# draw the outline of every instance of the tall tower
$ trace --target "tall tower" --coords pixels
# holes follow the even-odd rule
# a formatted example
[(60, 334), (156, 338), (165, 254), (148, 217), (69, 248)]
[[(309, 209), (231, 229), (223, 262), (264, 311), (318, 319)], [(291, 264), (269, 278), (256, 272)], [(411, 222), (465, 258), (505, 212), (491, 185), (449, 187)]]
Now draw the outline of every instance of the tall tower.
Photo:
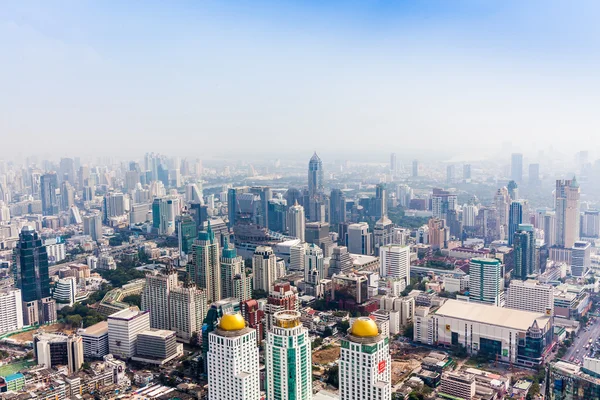
[(297, 237), (303, 242), (305, 241), (305, 215), (304, 208), (296, 201), (294, 205), (289, 208), (287, 212), (287, 222), (288, 232), (290, 236)]
[(22, 293), (24, 324), (29, 325), (40, 323), (52, 322), (56, 320), (56, 309), (54, 301), (50, 296), (50, 283), (47, 251), (36, 231), (31, 226), (24, 226), (21, 231), (15, 252), (16, 256), (17, 287), (21, 289)]
[(390, 158), (390, 171), (392, 175), (395, 175), (397, 172), (397, 158), (396, 153), (391, 153)]
[(529, 224), (519, 224), (517, 230), (513, 236), (514, 269), (513, 275), (513, 279), (527, 280), (527, 277), (537, 271), (535, 240), (535, 234), (533, 226)]
[(251, 277), (246, 275), (243, 257), (237, 255), (237, 252), (235, 248), (227, 247), (222, 250), (222, 255), (220, 261), (221, 269), (222, 291), (221, 296), (224, 298), (236, 297), (241, 302), (246, 301), (252, 297)]
[(513, 243), (514, 235), (517, 230), (518, 226), (523, 222), (523, 204), (518, 201), (513, 201), (510, 205), (509, 217), (508, 232), (508, 245), (512, 247)]
[(259, 371), (259, 350), (257, 346), (256, 330), (246, 326), (244, 318), (238, 313), (227, 313), (221, 318), (216, 329), (209, 333), (208, 372), (209, 400), (258, 400), (260, 396)]
[(365, 221), (360, 223), (352, 224), (348, 226), (347, 239), (347, 246), (350, 253), (358, 254), (371, 255), (372, 251), (371, 239), (371, 235), (368, 229), (368, 225)]
[(268, 292), (274, 283), (281, 275), (278, 270), (277, 264), (277, 260), (272, 248), (267, 246), (258, 246), (255, 251), (252, 259), (253, 275), (253, 290), (261, 290)]
[(393, 245), (382, 246), (380, 249), (380, 277), (391, 278), (395, 280), (400, 280), (404, 283), (400, 290), (403, 290), (410, 284), (410, 247), (406, 246), (393, 244)]
[(58, 181), (57, 176), (55, 172), (51, 172), (43, 175), (40, 178), (41, 195), (42, 205), (42, 212), (44, 216), (54, 215), (58, 214), (59, 207), (58, 200), (56, 193), (56, 189), (58, 188)]
[(341, 223), (346, 222), (346, 201), (344, 193), (339, 189), (332, 189), (330, 196), (330, 206), (329, 210), (330, 220), (331, 225), (336, 225)]
[(368, 400), (391, 399), (391, 359), (389, 345), (389, 338), (383, 336), (379, 331), (374, 321), (367, 317), (362, 317), (355, 320), (347, 335), (342, 341), (339, 365), (339, 378), (340, 400), (352, 400), (357, 399)]
[(170, 265), (166, 267), (162, 273), (152, 272), (146, 274), (146, 283), (141, 296), (141, 309), (150, 311), (150, 328), (171, 330), (171, 322), (169, 304), (169, 299), (172, 289), (178, 286), (178, 277), (176, 269)]
[(221, 299), (221, 270), (219, 260), (219, 242), (215, 239), (215, 235), (209, 223), (206, 231), (199, 232), (198, 238), (192, 246), (192, 262), (187, 264), (187, 271), (189, 276), (196, 282), (198, 286), (206, 291), (207, 301), (212, 302), (217, 301)]
[(315, 151), (309, 162), (308, 173), (308, 188), (310, 197), (314, 197), (319, 194), (323, 192), (324, 186), (324, 178), (323, 165), (321, 160)]
[(495, 259), (479, 258), (472, 258), (470, 264), (469, 272), (470, 278), (470, 301), (494, 305), (500, 307), (504, 307), (504, 283), (502, 273), (502, 266), (499, 260)]
[(511, 179), (518, 183), (522, 183), (523, 171), (523, 155), (520, 153), (513, 153), (511, 157)]
[(300, 313), (296, 311), (281, 311), (274, 314), (275, 326), (267, 333), (265, 357), (267, 399), (272, 400), (286, 400), (290, 399), (303, 400), (312, 400), (312, 375), (311, 342), (307, 330), (300, 321)]
[(573, 180), (556, 180), (555, 200), (556, 218), (556, 244), (561, 247), (568, 248), (572, 248), (575, 242), (579, 239), (580, 213), (580, 187), (574, 176)]
[(310, 284), (314, 286), (318, 284), (320, 280), (326, 278), (326, 274), (324, 266), (323, 252), (321, 248), (315, 244), (311, 244), (307, 246), (305, 251), (304, 270), (304, 281), (308, 284)]
[(188, 280), (184, 284), (174, 288), (170, 291), (169, 302), (170, 318), (171, 330), (175, 330), (178, 338), (187, 343), (190, 342), (194, 333), (201, 334), (203, 321), (207, 314), (208, 308), (206, 294), (204, 290), (197, 288), (196, 284)]
[(417, 178), (419, 175), (419, 161), (417, 160), (413, 160), (412, 165), (412, 176), (413, 178)]

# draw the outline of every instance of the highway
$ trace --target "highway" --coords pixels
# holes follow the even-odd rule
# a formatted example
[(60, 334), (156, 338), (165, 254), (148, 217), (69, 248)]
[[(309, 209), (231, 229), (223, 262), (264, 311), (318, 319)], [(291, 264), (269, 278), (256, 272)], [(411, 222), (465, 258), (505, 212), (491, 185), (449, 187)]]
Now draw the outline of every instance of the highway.
[(595, 318), (595, 321), (589, 326), (587, 332), (584, 327), (580, 329), (578, 334), (571, 346), (568, 348), (563, 360), (567, 361), (571, 361), (571, 357), (573, 357), (573, 363), (577, 359), (582, 360), (585, 354), (589, 353), (590, 349), (589, 347), (586, 351), (585, 347), (589, 342), (590, 338), (594, 343), (600, 334), (600, 318)]

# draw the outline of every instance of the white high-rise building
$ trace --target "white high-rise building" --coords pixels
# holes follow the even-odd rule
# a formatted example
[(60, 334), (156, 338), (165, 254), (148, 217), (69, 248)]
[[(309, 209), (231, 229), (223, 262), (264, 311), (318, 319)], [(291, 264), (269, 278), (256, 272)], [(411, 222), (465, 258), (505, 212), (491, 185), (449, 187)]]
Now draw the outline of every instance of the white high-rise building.
[(311, 341), (307, 329), (301, 324), (299, 311), (279, 311), (274, 315), (275, 325), (267, 334), (265, 350), (266, 385), (267, 399), (280, 400), (294, 399), (299, 400), (312, 400), (312, 374)]
[(84, 361), (83, 339), (77, 335), (68, 335), (42, 332), (34, 335), (33, 342), (34, 352), (38, 365), (43, 365), (47, 368), (51, 368), (61, 366), (67, 366), (69, 374), (73, 374), (80, 369)]
[(24, 325), (23, 320), (23, 312), (21, 290), (8, 288), (6, 289), (0, 290), (0, 334), (15, 331), (22, 329)]
[(90, 235), (93, 241), (97, 241), (103, 237), (102, 232), (102, 219), (100, 213), (96, 213), (92, 214), (89, 214), (83, 217), (83, 231), (85, 235)]
[(391, 359), (389, 345), (389, 340), (380, 333), (376, 324), (373, 320), (367, 317), (362, 317), (355, 320), (347, 336), (343, 339), (339, 363), (339, 378), (340, 400), (379, 400), (391, 398)]
[(575, 242), (579, 239), (580, 231), (580, 189), (575, 177), (571, 180), (557, 180), (555, 193), (556, 227), (556, 244), (561, 247), (568, 248), (572, 248)]
[(475, 225), (475, 221), (479, 211), (477, 206), (472, 204), (465, 204), (463, 207), (463, 226), (468, 227), (474, 227)]
[(500, 307), (504, 307), (504, 281), (502, 271), (502, 265), (499, 260), (495, 259), (479, 258), (473, 258), (470, 262), (469, 272), (470, 276), (469, 291), (470, 301), (474, 302), (490, 304)]
[(307, 284), (316, 285), (318, 284), (320, 280), (325, 278), (326, 274), (324, 268), (324, 263), (323, 252), (321, 248), (315, 244), (311, 244), (306, 247), (304, 262), (304, 280)]
[(206, 291), (208, 301), (212, 302), (220, 300), (222, 292), (221, 283), (221, 266), (219, 260), (220, 251), (219, 248), (219, 241), (215, 238), (215, 234), (209, 222), (206, 231), (199, 232), (198, 238), (192, 246), (192, 261), (187, 264), (187, 271), (192, 280), (196, 282), (198, 286)]
[(150, 315), (149, 311), (140, 311), (138, 307), (131, 307), (115, 313), (108, 317), (109, 350), (111, 354), (122, 359), (127, 359), (133, 357), (136, 353), (137, 337), (140, 332), (150, 329)]
[(150, 272), (146, 274), (146, 282), (141, 297), (141, 309), (150, 312), (150, 327), (156, 329), (170, 330), (170, 320), (169, 298), (171, 290), (178, 286), (178, 278), (177, 271), (169, 265), (162, 274), (156, 271)]
[[(237, 252), (235, 248), (226, 247), (222, 250), (222, 254), (220, 260), (221, 276), (222, 282), (221, 286), (222, 292), (221, 297), (224, 298), (237, 297), (233, 295), (235, 290), (234, 280), (237, 276), (241, 279), (246, 277), (244, 262), (243, 258), (237, 255)], [(248, 299), (240, 299), (240, 301), (244, 301)]]
[(244, 318), (240, 314), (228, 313), (221, 318), (216, 329), (209, 333), (208, 374), (209, 400), (258, 400), (260, 396), (259, 371), (259, 350), (257, 346), (256, 330), (246, 326)]
[(410, 283), (410, 246), (394, 245), (388, 245), (380, 247), (380, 276), (383, 278), (392, 278), (395, 280), (400, 280), (404, 281), (404, 287), (400, 290), (404, 290)]
[(258, 246), (255, 251), (252, 259), (253, 273), (254, 280), (253, 281), (253, 290), (261, 290), (268, 292), (275, 281), (281, 277), (281, 272), (277, 265), (277, 259), (271, 247), (267, 246)]
[(304, 271), (305, 253), (309, 244), (302, 242), (290, 247), (290, 260), (289, 269), (295, 271)]
[(296, 201), (294, 205), (289, 208), (287, 214), (287, 223), (288, 231), (289, 235), (300, 239), (301, 243), (305, 241), (305, 214), (304, 207), (300, 205)]
[(348, 227), (347, 236), (347, 240), (346, 240), (349, 253), (357, 254), (372, 255), (372, 250), (371, 235), (368, 230), (369, 228), (368, 223), (364, 222), (359, 223), (351, 224)]
[(58, 308), (61, 308), (67, 306), (72, 306), (75, 302), (75, 298), (77, 291), (77, 283), (75, 277), (66, 277), (59, 280), (56, 285), (53, 293), (53, 297), (57, 304)]
[(178, 338), (187, 343), (189, 343), (194, 333), (200, 333), (202, 329), (202, 325), (208, 311), (207, 299), (205, 291), (198, 288), (194, 283), (190, 282), (172, 289), (169, 298), (169, 306), (171, 322), (171, 330), (175, 331)]
[(84, 358), (88, 359), (93, 358), (99, 359), (109, 354), (108, 327), (107, 321), (102, 321), (86, 328), (78, 329), (77, 334), (82, 337), (83, 343)]
[(591, 266), (591, 245), (589, 242), (581, 241), (575, 241), (571, 251), (571, 272), (573, 276), (580, 277), (585, 276)]
[(553, 286), (539, 283), (537, 280), (529, 280), (525, 281), (517, 280), (512, 280), (507, 290), (506, 297), (506, 307), (509, 308), (539, 313), (543, 313), (550, 315), (554, 315), (554, 290)]

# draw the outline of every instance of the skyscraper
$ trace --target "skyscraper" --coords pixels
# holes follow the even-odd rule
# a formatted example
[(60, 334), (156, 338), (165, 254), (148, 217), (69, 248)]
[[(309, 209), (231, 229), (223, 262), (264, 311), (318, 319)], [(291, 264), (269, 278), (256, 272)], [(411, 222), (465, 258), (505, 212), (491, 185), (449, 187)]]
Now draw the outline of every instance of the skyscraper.
[(455, 176), (455, 166), (453, 165), (448, 165), (446, 168), (446, 182), (447, 184), (451, 184), (454, 182)]
[(305, 283), (315, 286), (319, 283), (320, 280), (326, 278), (326, 273), (324, 267), (323, 252), (320, 247), (314, 244), (309, 244), (305, 250), (304, 273), (304, 279)]
[(187, 214), (176, 217), (176, 227), (178, 238), (178, 243), (179, 247), (180, 257), (186, 257), (191, 254), (193, 244), (197, 235), (197, 227), (196, 222), (192, 216)]
[(396, 153), (391, 153), (390, 158), (390, 171), (392, 175), (394, 175), (396, 174), (398, 169), (397, 166), (397, 158)]
[(221, 318), (216, 329), (209, 333), (210, 346), (208, 353), (208, 374), (209, 400), (256, 400), (260, 399), (259, 368), (259, 350), (257, 345), (256, 330), (247, 327), (244, 319), (240, 313), (227, 313)]
[(367, 222), (362, 222), (360, 223), (352, 224), (348, 226), (347, 239), (347, 245), (349, 253), (357, 254), (372, 255), (371, 233), (367, 230), (369, 229)]
[(50, 282), (48, 266), (48, 256), (47, 251), (36, 231), (31, 226), (24, 226), (21, 231), (15, 252), (17, 265), (16, 271), (17, 275), (17, 286), (22, 290), (23, 311), (24, 325), (31, 325), (56, 321), (56, 308), (54, 300), (51, 299), (50, 288)]
[(517, 183), (513, 180), (510, 180), (507, 186), (508, 194), (512, 201), (518, 201), (519, 199), (519, 194), (518, 187)]
[(508, 194), (508, 189), (505, 187), (501, 187), (496, 193), (494, 197), (494, 203), (497, 213), (498, 221), (498, 225), (497, 229), (498, 237), (502, 236), (501, 234), (507, 235), (509, 219), (510, 197)]
[(403, 282), (400, 290), (404, 290), (410, 283), (410, 246), (394, 245), (388, 245), (380, 247), (380, 276), (384, 278), (391, 278), (395, 280), (399, 280)]
[(243, 257), (237, 255), (236, 249), (228, 246), (222, 250), (222, 255), (220, 261), (221, 268), (222, 292), (222, 298), (229, 298), (233, 297), (238, 298), (241, 303), (251, 298), (252, 294), (252, 278), (246, 274)]
[(575, 177), (571, 180), (556, 180), (555, 200), (556, 220), (556, 244), (561, 247), (568, 248), (572, 248), (575, 242), (579, 239), (580, 223), (580, 189)]
[(463, 167), (463, 180), (467, 182), (471, 180), (471, 164), (464, 164)]
[(97, 241), (103, 237), (102, 230), (102, 219), (100, 213), (96, 212), (97, 213), (89, 214), (83, 217), (83, 230), (85, 235), (90, 235), (93, 241)]
[(571, 272), (573, 276), (578, 277), (582, 277), (586, 275), (591, 265), (591, 245), (589, 242), (581, 241), (576, 241), (572, 247), (571, 256)]
[(146, 273), (146, 282), (141, 297), (141, 309), (150, 311), (150, 328), (171, 330), (171, 321), (169, 303), (170, 294), (172, 289), (178, 286), (178, 274), (176, 269), (171, 266), (167, 266), (160, 274), (155, 271)]
[(536, 255), (535, 234), (533, 226), (529, 224), (519, 224), (517, 230), (513, 235), (513, 246), (514, 262), (513, 279), (526, 280), (528, 276), (535, 273), (538, 269), (536, 259)]
[(434, 188), (432, 192), (431, 203), (432, 207), (432, 211), (433, 217), (446, 220), (448, 211), (453, 210), (457, 210), (458, 205), (457, 196), (458, 195), (452, 194), (448, 191), (443, 190)]
[(58, 187), (58, 181), (57, 176), (55, 172), (51, 172), (43, 175), (40, 178), (41, 197), (42, 203), (42, 212), (44, 216), (54, 215), (58, 214), (59, 206), (56, 191)]
[(330, 196), (330, 205), (329, 210), (330, 218), (330, 222), (333, 226), (341, 223), (346, 222), (346, 201), (344, 193), (339, 189), (332, 189)]
[(484, 303), (494, 305), (500, 307), (504, 307), (504, 284), (502, 272), (502, 266), (499, 260), (495, 259), (479, 258), (473, 258), (470, 262), (469, 274), (470, 278), (469, 293), (471, 303), (472, 302)]
[(275, 324), (267, 334), (265, 350), (266, 386), (268, 400), (287, 400), (291, 399), (302, 400), (312, 400), (312, 375), (311, 342), (308, 331), (302, 324), (300, 320), (300, 313), (296, 311), (282, 311), (274, 314)]
[(201, 335), (203, 321), (207, 314), (208, 308), (206, 294), (204, 290), (197, 288), (196, 284), (189, 280), (186, 280), (183, 285), (179, 285), (171, 289), (169, 300), (170, 320), (171, 330), (175, 331), (178, 338), (187, 343), (191, 342), (194, 333)]
[(523, 155), (520, 153), (513, 153), (511, 157), (511, 179), (518, 183), (522, 182), (523, 170)]
[(277, 265), (277, 260), (272, 248), (267, 246), (258, 246), (255, 251), (252, 259), (253, 275), (253, 290), (261, 290), (268, 292), (276, 280), (282, 276), (282, 271), (279, 271)]
[(412, 176), (413, 178), (417, 178), (419, 175), (419, 161), (417, 160), (413, 160), (412, 165)]
[(197, 284), (201, 288), (205, 290), (208, 302), (220, 301), (222, 292), (221, 287), (221, 270), (219, 260), (219, 242), (215, 239), (215, 235), (209, 223), (206, 231), (199, 232), (198, 238), (192, 246), (192, 262), (187, 264), (187, 270), (188, 274)]
[(513, 243), (514, 235), (517, 230), (518, 226), (523, 223), (523, 203), (519, 201), (513, 201), (510, 205), (509, 217), (508, 232), (508, 245), (512, 247)]
[(298, 311), (298, 295), (296, 287), (291, 286), (289, 282), (279, 282), (275, 283), (269, 292), (267, 299), (267, 303), (264, 308), (265, 313), (265, 317), (264, 319), (266, 331), (271, 330), (275, 324), (275, 313), (286, 310), (294, 311)]
[(340, 400), (378, 400), (391, 398), (391, 359), (389, 345), (389, 338), (385, 337), (380, 333), (376, 324), (373, 320), (367, 317), (360, 317), (354, 321), (346, 337), (342, 339), (341, 353), (339, 363), (339, 378)]
[(285, 200), (281, 199), (272, 199), (268, 201), (268, 222), (267, 227), (271, 230), (283, 233), (286, 231), (287, 225), (287, 214), (288, 208)]
[(308, 185), (309, 195), (311, 198), (317, 195), (322, 193), (324, 188), (324, 176), (323, 165), (321, 160), (315, 152), (311, 158), (309, 162), (308, 171)]
[(375, 205), (375, 209), (373, 213), (372, 213), (376, 220), (388, 215), (387, 214), (387, 205), (388, 197), (386, 188), (385, 184), (377, 184), (376, 186)]

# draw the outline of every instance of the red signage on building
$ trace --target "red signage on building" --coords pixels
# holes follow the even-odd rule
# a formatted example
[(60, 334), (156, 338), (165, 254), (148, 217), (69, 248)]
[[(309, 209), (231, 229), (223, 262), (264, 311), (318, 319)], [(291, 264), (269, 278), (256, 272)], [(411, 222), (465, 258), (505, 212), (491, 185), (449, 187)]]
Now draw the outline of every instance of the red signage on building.
[(378, 369), (379, 373), (383, 373), (385, 369), (386, 365), (386, 361), (380, 361), (378, 365)]

